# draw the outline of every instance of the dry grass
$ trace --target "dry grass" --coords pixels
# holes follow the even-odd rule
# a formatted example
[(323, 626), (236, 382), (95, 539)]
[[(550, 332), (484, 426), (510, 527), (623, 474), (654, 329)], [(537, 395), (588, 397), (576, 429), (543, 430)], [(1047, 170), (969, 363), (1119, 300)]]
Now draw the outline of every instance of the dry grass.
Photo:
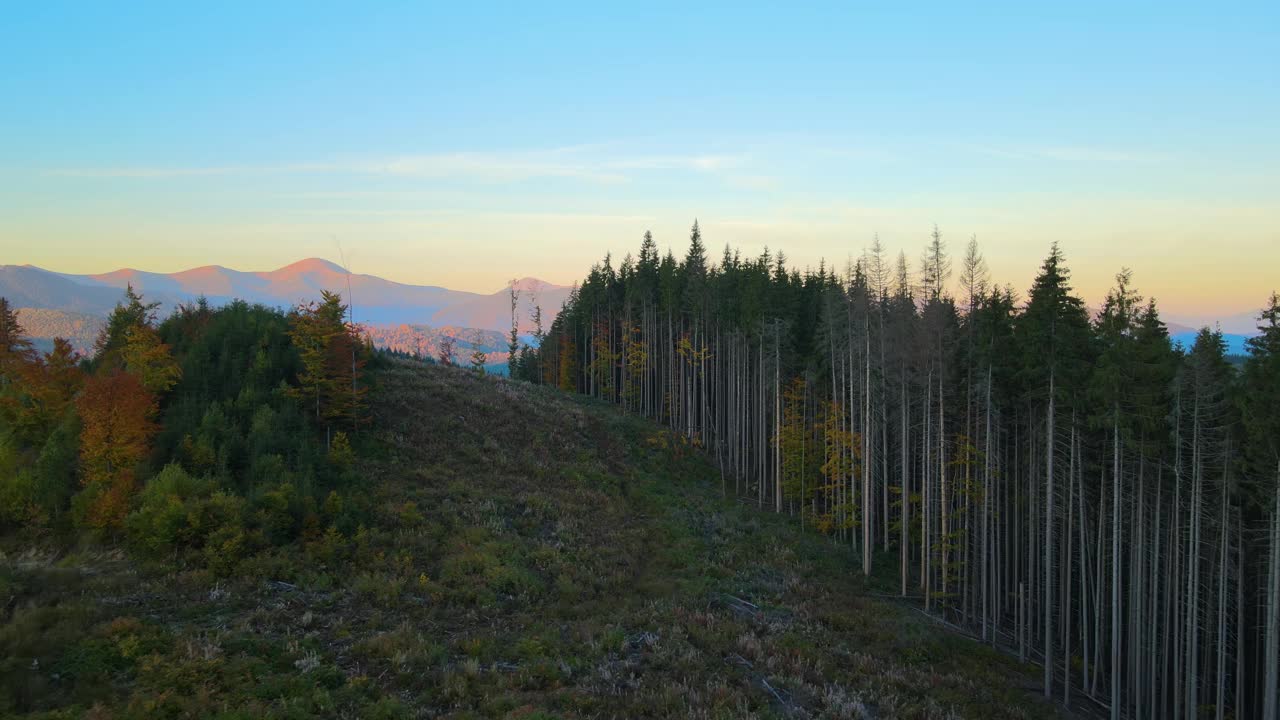
[(6, 557), (0, 570), (2, 686), (0, 713), (42, 717), (134, 717), (554, 717), (849, 718), (1045, 717), (1055, 712), (1035, 698), (1027, 670), (967, 640), (951, 637), (900, 607), (863, 597), (848, 550), (797, 532), (789, 522), (720, 500), (718, 476), (699, 458), (676, 454), (657, 428), (596, 403), (461, 370), (396, 363), (381, 371), (374, 405), (376, 434), (360, 470), (377, 520), (344, 537), (276, 550), (245, 560), (228, 579), (172, 565), (142, 570), (118, 556)]

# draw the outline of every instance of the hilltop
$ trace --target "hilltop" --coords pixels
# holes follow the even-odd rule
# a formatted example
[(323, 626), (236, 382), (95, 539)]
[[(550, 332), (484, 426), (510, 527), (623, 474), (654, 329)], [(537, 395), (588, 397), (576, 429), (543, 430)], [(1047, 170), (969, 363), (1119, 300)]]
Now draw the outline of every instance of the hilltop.
[(659, 427), (594, 401), (458, 369), (391, 360), (375, 373), (371, 428), (360, 440), (359, 485), (344, 495), (369, 506), (360, 527), (304, 535), (303, 540), (226, 565), (137, 560), (109, 549), (58, 555), (7, 548), (0, 576), (3, 708), (37, 717), (122, 717), (494, 717), (525, 718), (654, 717), (1045, 717), (1054, 711), (1037, 700), (1030, 671), (997, 652), (947, 631), (909, 606), (869, 596), (847, 549), (793, 527), (793, 521), (722, 498), (719, 475), (703, 457)]

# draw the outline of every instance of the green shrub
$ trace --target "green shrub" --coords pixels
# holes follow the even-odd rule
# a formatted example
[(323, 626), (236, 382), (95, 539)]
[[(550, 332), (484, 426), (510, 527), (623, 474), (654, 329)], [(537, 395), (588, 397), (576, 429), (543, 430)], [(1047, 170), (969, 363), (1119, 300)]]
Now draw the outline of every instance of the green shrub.
[(204, 548), (211, 536), (223, 531), (224, 536), (233, 535), (242, 528), (245, 502), (241, 498), (219, 491), (213, 481), (193, 477), (177, 464), (170, 464), (148, 481), (140, 494), (137, 509), (127, 518), (126, 527), (131, 547), (154, 556), (175, 550)]
[(294, 538), (301, 530), (306, 513), (302, 499), (293, 483), (284, 482), (261, 494), (254, 504), (254, 520), (271, 544), (282, 544)]

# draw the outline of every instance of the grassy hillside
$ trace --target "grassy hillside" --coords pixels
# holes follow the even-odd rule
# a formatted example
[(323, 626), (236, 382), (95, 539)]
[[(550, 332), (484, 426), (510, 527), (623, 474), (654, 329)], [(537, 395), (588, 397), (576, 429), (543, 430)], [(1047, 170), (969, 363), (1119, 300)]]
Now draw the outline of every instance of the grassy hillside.
[(184, 567), (175, 557), (141, 564), (118, 552), (90, 550), (59, 556), (7, 546), (0, 571), (0, 715), (49, 718), (558, 717), (1046, 717), (1055, 712), (1035, 698), (1035, 678), (1002, 655), (945, 632), (910, 608), (862, 596), (852, 555), (822, 539), (797, 532), (786, 520), (721, 498), (714, 468), (653, 425), (621, 415), (610, 407), (468, 371), (396, 361), (379, 371), (372, 402), (374, 432), (360, 439), (366, 522), (344, 531), (333, 528), (232, 563)]

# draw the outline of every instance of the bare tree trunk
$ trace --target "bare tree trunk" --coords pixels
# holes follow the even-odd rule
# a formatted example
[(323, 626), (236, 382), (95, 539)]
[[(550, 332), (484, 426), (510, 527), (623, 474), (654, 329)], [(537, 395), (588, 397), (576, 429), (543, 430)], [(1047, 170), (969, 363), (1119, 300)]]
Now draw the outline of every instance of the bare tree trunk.
[(1018, 611), (1019, 658), (1021, 662), (1026, 662), (1026, 651), (1027, 647), (1026, 632), (1026, 612), (1025, 583), (1019, 581)]
[(1042, 603), (1044, 656), (1043, 693), (1046, 698), (1052, 697), (1053, 658), (1053, 536), (1054, 465), (1055, 377), (1051, 369), (1049, 387), (1049, 395), (1046, 420), (1046, 476), (1044, 542), (1043, 553), (1044, 591)]
[(774, 425), (775, 435), (778, 439), (775, 450), (775, 460), (774, 483), (775, 489), (775, 512), (782, 513), (782, 485), (781, 428), (782, 424), (781, 407), (780, 364), (780, 330), (779, 321), (775, 320), (775, 372), (774, 385), (775, 419)]
[(864, 577), (871, 574), (871, 557), (873, 537), (872, 532), (872, 511), (873, 501), (871, 491), (871, 474), (872, 460), (870, 456), (871, 448), (871, 390), (870, 386), (871, 372), (870, 337), (868, 331), (865, 338), (865, 378), (866, 386), (864, 390), (864, 416), (862, 438), (863, 457), (862, 466), (862, 560)]
[(1269, 564), (1270, 568), (1267, 595), (1265, 648), (1264, 653), (1266, 664), (1263, 686), (1264, 692), (1264, 711), (1263, 716), (1265, 720), (1276, 720), (1280, 712), (1280, 700), (1277, 696), (1277, 677), (1280, 664), (1280, 463), (1277, 467), (1277, 483), (1270, 525), (1269, 550)]
[(1229, 516), (1228, 510), (1227, 479), (1224, 472), (1222, 492), (1222, 511), (1219, 556), (1218, 621), (1217, 694), (1215, 703), (1216, 709), (1216, 720), (1224, 720), (1226, 683), (1227, 615), (1226, 606), (1227, 602), (1228, 544)]
[(1100, 471), (1099, 494), (1099, 509), (1096, 522), (1097, 532), (1095, 567), (1094, 600), (1095, 615), (1094, 630), (1094, 648), (1093, 673), (1090, 679), (1090, 696), (1096, 696), (1098, 680), (1101, 670), (1102, 630), (1103, 606), (1102, 601), (1104, 546), (1104, 535), (1106, 512), (1105, 467)]
[(940, 491), (941, 521), (940, 547), (941, 551), (941, 590), (944, 597), (944, 609), (949, 603), (946, 598), (948, 588), (949, 522), (948, 499), (948, 486), (946, 468), (945, 435), (945, 421), (944, 417), (945, 401), (944, 376), (940, 363), (938, 377), (939, 381), (938, 386), (939, 393), (937, 443), (938, 441), (937, 458)]
[(1199, 662), (1198, 651), (1199, 629), (1199, 588), (1200, 558), (1199, 553), (1203, 458), (1201, 454), (1200, 401), (1198, 392), (1193, 406), (1192, 465), (1192, 493), (1190, 513), (1190, 531), (1188, 553), (1187, 580), (1186, 640), (1185, 681), (1185, 715), (1188, 720), (1195, 720), (1198, 706), (1198, 672)]
[(1080, 545), (1078, 553), (1078, 564), (1080, 569), (1079, 592), (1080, 629), (1082, 650), (1081, 654), (1082, 660), (1081, 691), (1088, 694), (1089, 666), (1090, 660), (1088, 598), (1086, 583), (1088, 575), (1087, 569), (1086, 550), (1087, 540), (1085, 515), (1087, 506), (1084, 495), (1082, 472), (1078, 472), (1077, 477), (1074, 481), (1079, 492), (1078, 502), (1080, 509), (1078, 524), (1078, 532), (1080, 539)]
[(1063, 692), (1063, 701), (1065, 706), (1070, 706), (1071, 675), (1070, 665), (1071, 649), (1071, 615), (1070, 611), (1071, 565), (1074, 537), (1072, 530), (1072, 522), (1074, 518), (1075, 496), (1076, 434), (1075, 424), (1073, 420), (1070, 447), (1070, 467), (1068, 479), (1068, 516), (1065, 527), (1067, 538), (1067, 549), (1064, 562), (1066, 573), (1064, 592), (1066, 599), (1064, 603), (1064, 619), (1065, 626), (1063, 648), (1064, 681)]
[(1119, 430), (1119, 409), (1118, 404), (1113, 410), (1113, 436), (1112, 519), (1111, 638), (1111, 714), (1112, 720), (1118, 720), (1121, 711), (1120, 700), (1121, 693), (1120, 644), (1120, 489), (1121, 481), (1121, 444)]
[(922, 517), (921, 540), (921, 586), (924, 590), (926, 611), (931, 608), (932, 593), (931, 576), (931, 495), (931, 481), (928, 456), (930, 444), (931, 403), (933, 386), (931, 369), (927, 379), (926, 408), (924, 419), (925, 429), (922, 447)]
[(989, 642), (991, 636), (988, 622), (990, 614), (989, 598), (990, 552), (990, 510), (992, 499), (992, 475), (991, 468), (993, 460), (992, 447), (991, 408), (992, 368), (988, 366), (986, 389), (986, 425), (984, 441), (985, 445), (983, 475), (983, 499), (981, 525), (981, 551), (982, 555), (981, 566), (981, 577), (982, 639)]
[(909, 572), (909, 528), (911, 515), (910, 506), (910, 488), (909, 427), (910, 407), (908, 401), (908, 391), (904, 370), (901, 394), (901, 474), (900, 482), (901, 490), (900, 551), (901, 595), (906, 597)]

